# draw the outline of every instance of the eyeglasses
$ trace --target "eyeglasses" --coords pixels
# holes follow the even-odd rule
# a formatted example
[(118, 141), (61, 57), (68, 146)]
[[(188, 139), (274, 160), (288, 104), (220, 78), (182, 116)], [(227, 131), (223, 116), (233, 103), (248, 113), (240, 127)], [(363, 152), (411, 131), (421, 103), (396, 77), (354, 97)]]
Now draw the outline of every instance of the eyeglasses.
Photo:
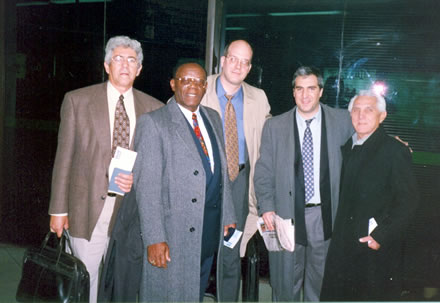
[(205, 79), (194, 78), (188, 77), (183, 77), (179, 78), (174, 79), (178, 81), (182, 84), (182, 85), (187, 86), (191, 84), (194, 84), (200, 87), (205, 87), (207, 83)]
[(227, 55), (226, 58), (230, 64), (235, 64), (239, 62), (241, 66), (249, 67), (251, 63), (250, 62), (249, 60), (245, 59), (240, 59), (236, 57), (231, 55)]
[(119, 65), (123, 64), (123, 62), (127, 61), (128, 65), (132, 66), (136, 66), (138, 63), (137, 59), (134, 57), (126, 57), (119, 55), (115, 55), (117, 56), (111, 57), (112, 61)]

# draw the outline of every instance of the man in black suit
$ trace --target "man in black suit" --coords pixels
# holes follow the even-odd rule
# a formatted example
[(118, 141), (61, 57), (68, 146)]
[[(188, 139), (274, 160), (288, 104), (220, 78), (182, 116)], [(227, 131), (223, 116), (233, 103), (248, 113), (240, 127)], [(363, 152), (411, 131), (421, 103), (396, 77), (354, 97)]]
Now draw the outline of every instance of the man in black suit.
[(340, 201), (331, 243), (328, 252), (321, 296), (322, 301), (382, 301), (399, 300), (402, 289), (402, 243), (405, 237), (407, 227), (418, 203), (418, 193), (415, 178), (412, 171), (411, 156), (408, 148), (388, 135), (380, 125), (387, 116), (385, 98), (371, 91), (362, 91), (351, 100), (349, 106), (352, 122), (356, 132), (342, 148), (343, 162), (341, 177)]

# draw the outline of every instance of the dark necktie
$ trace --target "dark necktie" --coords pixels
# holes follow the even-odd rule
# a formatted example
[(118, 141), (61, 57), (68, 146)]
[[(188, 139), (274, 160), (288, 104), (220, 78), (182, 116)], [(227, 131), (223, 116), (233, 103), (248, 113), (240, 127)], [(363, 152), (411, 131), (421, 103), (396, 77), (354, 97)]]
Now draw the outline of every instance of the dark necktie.
[(238, 137), (236, 115), (235, 110), (233, 105), (231, 102), (233, 96), (229, 95), (225, 95), (228, 100), (226, 104), (224, 121), (225, 127), (226, 156), (227, 157), (228, 171), (230, 180), (233, 181), (237, 178), (239, 171), (239, 156)]
[(311, 121), (312, 123), (313, 118), (306, 121), (306, 128), (304, 134), (302, 149), (302, 155), (304, 174), (305, 196), (305, 202), (307, 203), (314, 195), (314, 178), (313, 155), (313, 144), (312, 135), (310, 127)]
[(124, 102), (124, 96), (120, 95), (119, 99), (116, 106), (114, 124), (113, 134), (112, 151), (112, 156), (114, 156), (117, 146), (125, 148), (129, 148), (130, 132), (130, 123), (129, 118), (125, 109)]
[(208, 162), (210, 161), (209, 154), (203, 137), (201, 133), (200, 127), (199, 127), (196, 113), (193, 113), (192, 116), (193, 124), (193, 128), (197, 138), (199, 139), (200, 143), (205, 155), (206, 155)]

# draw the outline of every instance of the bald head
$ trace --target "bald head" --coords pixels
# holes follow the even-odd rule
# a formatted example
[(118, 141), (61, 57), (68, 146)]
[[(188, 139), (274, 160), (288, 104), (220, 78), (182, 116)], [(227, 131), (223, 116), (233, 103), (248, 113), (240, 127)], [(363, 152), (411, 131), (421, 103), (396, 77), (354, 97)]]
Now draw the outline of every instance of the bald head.
[(250, 53), (250, 57), (249, 62), (251, 62), (253, 54), (253, 50), (251, 46), (247, 41), (243, 40), (235, 40), (233, 41), (232, 41), (226, 45), (223, 54), (223, 56), (227, 57), (229, 53), (230, 48), (237, 49), (237, 48)]
[(248, 42), (241, 40), (237, 40), (228, 44), (225, 48), (224, 54), (221, 58), (221, 63), (222, 71), (220, 77), (221, 83), (227, 94), (232, 95), (236, 93), (247, 76), (250, 71), (251, 67), (251, 63), (253, 52), (251, 47)]

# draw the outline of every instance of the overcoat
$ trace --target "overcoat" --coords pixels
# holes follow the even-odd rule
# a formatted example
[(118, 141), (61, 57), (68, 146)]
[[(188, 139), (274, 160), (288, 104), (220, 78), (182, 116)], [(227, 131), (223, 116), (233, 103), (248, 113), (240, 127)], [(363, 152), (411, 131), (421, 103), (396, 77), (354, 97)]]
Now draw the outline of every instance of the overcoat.
[[(90, 240), (93, 231), (103, 208), (107, 195), (109, 179), (108, 174), (108, 169), (112, 156), (110, 124), (107, 95), (107, 82), (75, 90), (65, 94), (61, 109), (61, 121), (58, 134), (58, 143), (53, 171), (49, 214), (55, 214), (68, 213), (69, 225), (69, 232), (74, 237)], [(163, 103), (152, 97), (133, 88), (133, 94), (136, 117), (162, 107)], [(109, 229), (110, 234), (122, 199), (117, 197)]]
[[(408, 148), (398, 141), (386, 134), (381, 126), (362, 145), (352, 148), (352, 138), (342, 147), (343, 163), (341, 178), (340, 203), (335, 223), (334, 231), (327, 258), (321, 297), (325, 301), (381, 301), (398, 300), (403, 289), (402, 282), (403, 273), (402, 242), (405, 237), (409, 223), (418, 204), (418, 192), (414, 175), (412, 169), (411, 156)], [(376, 251), (369, 248), (366, 243), (360, 243), (359, 238), (368, 236), (369, 221), (373, 217), (377, 223), (377, 227), (370, 234), (380, 245), (380, 249)]]
[[(243, 126), (250, 167), (249, 178), (248, 205), (241, 205), (235, 202), (234, 204), (238, 221), (244, 217), (247, 222), (238, 222), (240, 226), (246, 224), (243, 232), (240, 250), (240, 254), (243, 258), (245, 254), (247, 244), (257, 230), (256, 224), (257, 218), (256, 200), (255, 196), (253, 180), (255, 164), (258, 158), (262, 131), (265, 122), (270, 116), (270, 106), (266, 95), (263, 90), (243, 82), (242, 84), (243, 94)], [(222, 114), (221, 109), (216, 90), (216, 83), (220, 74), (208, 76), (207, 83), (207, 90), (201, 102), (201, 104), (216, 110), (221, 117)]]
[[(135, 149), (138, 153), (134, 169), (134, 185), (139, 211), (141, 230), (145, 252), (144, 257), (140, 296), (141, 301), (165, 302), (172, 301), (194, 301), (199, 301), (201, 252), (206, 180), (204, 168), (186, 119), (173, 98), (166, 106), (159, 110), (141, 117), (138, 121), (135, 142)], [(214, 110), (201, 106), (199, 110), (204, 113), (212, 127), (220, 150), (221, 163), (214, 163), (221, 166), (222, 176), (222, 212), (221, 227), (219, 231), (220, 238), (223, 239), (223, 226), (236, 222), (230, 189), (225, 156), (221, 121), (219, 116)], [(164, 241), (169, 245), (171, 261), (166, 269), (154, 267), (146, 259), (146, 246)], [(218, 263), (222, 262), (221, 252), (224, 242), (220, 240), (219, 245)], [(217, 282), (220, 272), (222, 266), (217, 266)]]
[[(263, 130), (260, 152), (260, 157), (256, 164), (254, 180), (259, 213), (260, 217), (264, 212), (274, 211), (281, 217), (287, 219), (295, 218), (295, 173), (294, 169), (295, 149), (294, 127), (296, 106), (295, 108), (283, 114), (267, 120)], [(332, 223), (334, 221), (338, 205), (340, 172), (342, 161), (340, 146), (352, 135), (353, 130), (348, 110), (334, 109), (322, 104), (321, 108), (325, 117), (329, 165)], [(275, 297), (280, 301), (294, 301), (294, 281), (301, 273), (295, 271), (295, 252), (281, 251), (283, 252), (269, 252), (270, 280)]]

